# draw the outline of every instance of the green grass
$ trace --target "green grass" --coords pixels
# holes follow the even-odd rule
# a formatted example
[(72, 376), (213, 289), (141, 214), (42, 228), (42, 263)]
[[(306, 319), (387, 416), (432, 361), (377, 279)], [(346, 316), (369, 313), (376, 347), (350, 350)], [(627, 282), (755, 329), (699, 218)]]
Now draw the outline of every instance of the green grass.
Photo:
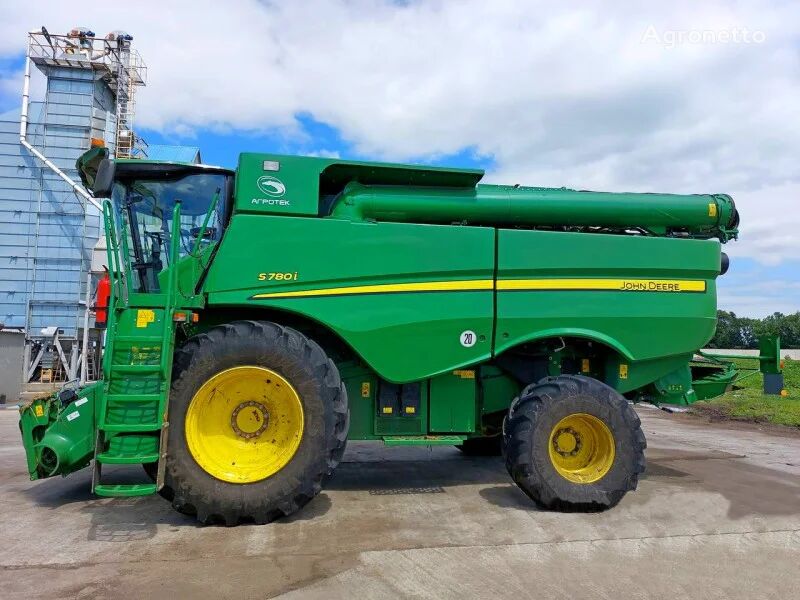
[[(736, 386), (742, 389), (736, 389), (710, 401), (698, 402), (692, 405), (692, 411), (717, 419), (728, 419), (762, 423), (769, 423), (800, 428), (800, 361), (786, 359), (784, 365), (784, 373), (785, 389), (789, 392), (787, 397), (767, 395), (762, 394), (763, 376), (759, 373), (740, 381)], [(738, 367), (752, 367), (756, 361), (734, 360)]]

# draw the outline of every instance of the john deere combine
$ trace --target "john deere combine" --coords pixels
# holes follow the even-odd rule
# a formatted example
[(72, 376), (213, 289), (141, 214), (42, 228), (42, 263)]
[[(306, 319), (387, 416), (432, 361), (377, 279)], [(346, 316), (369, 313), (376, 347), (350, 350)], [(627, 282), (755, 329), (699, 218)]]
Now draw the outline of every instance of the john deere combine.
[[(78, 161), (86, 183), (103, 199), (112, 292), (102, 382), (35, 401), (22, 409), (21, 428), (32, 479), (64, 475), (94, 464), (93, 492), (101, 496), (132, 496), (158, 493), (203, 522), (267, 521), (293, 513), (318, 494), (339, 463), (348, 439), (381, 441), (388, 445), (456, 445), (466, 454), (503, 451), (510, 476), (536, 503), (552, 509), (593, 510), (612, 506), (635, 487), (644, 467), (645, 440), (630, 400), (691, 401), (694, 397), (689, 364), (694, 352), (713, 336), (716, 314), (715, 280), (728, 265), (719, 245), (737, 236), (738, 215), (730, 196), (613, 193), (480, 184), (481, 171), (243, 153), (236, 171), (191, 164), (109, 159), (97, 148)], [(119, 464), (143, 466), (140, 483), (113, 481)]]

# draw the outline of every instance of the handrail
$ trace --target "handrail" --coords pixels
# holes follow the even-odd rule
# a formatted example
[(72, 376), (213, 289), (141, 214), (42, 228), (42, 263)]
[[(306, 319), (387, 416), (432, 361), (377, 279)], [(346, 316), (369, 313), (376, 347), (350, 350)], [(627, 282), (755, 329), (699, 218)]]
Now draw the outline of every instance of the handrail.
[(128, 221), (124, 212), (121, 216), (120, 231), (122, 254), (121, 260), (124, 264), (124, 269), (125, 279), (128, 283), (128, 285), (132, 285), (133, 279), (133, 275), (131, 267), (130, 252), (128, 245)]
[(120, 274), (119, 259), (118, 249), (112, 213), (111, 203), (107, 200), (103, 202), (103, 213), (104, 225), (106, 236), (106, 248), (109, 272), (110, 278), (112, 282), (112, 288), (118, 285), (118, 278)]
[(29, 32), (28, 44), (29, 48), (28, 55), (35, 61), (45, 61), (56, 64), (63, 63), (85, 66), (89, 68), (102, 68), (112, 71), (121, 66), (128, 70), (135, 85), (145, 85), (147, 78), (147, 67), (138, 51), (131, 47), (131, 38), (118, 38), (110, 34), (104, 38), (90, 35), (55, 34), (34, 30)]
[[(102, 205), (106, 240), (106, 248), (110, 280), (106, 327), (108, 332), (105, 338), (105, 346), (103, 350), (103, 359), (102, 364), (103, 368), (104, 390), (108, 393), (108, 386), (111, 379), (111, 368), (113, 361), (114, 344), (116, 324), (116, 312), (117, 304), (122, 292), (120, 279), (121, 275), (119, 264), (120, 260), (111, 204), (109, 200), (105, 200)], [(107, 393), (100, 395), (100, 405), (96, 412), (97, 426), (103, 426), (105, 417), (107, 400)]]
[[(181, 210), (181, 203), (177, 201), (173, 210), (170, 246), (169, 269), (169, 275), (165, 293), (164, 320), (160, 366), (164, 378), (168, 383), (171, 358), (169, 351), (171, 338), (177, 288), (178, 284), (178, 261), (180, 253), (181, 237), (181, 224), (180, 220)], [(163, 412), (163, 406), (159, 412)]]
[(205, 215), (204, 220), (196, 238), (194, 246), (191, 253), (191, 256), (195, 257), (199, 256), (198, 253), (201, 241), (205, 233), (209, 221), (216, 208), (220, 194), (221, 189), (217, 188), (211, 203)]
[[(118, 238), (113, 215), (113, 209), (109, 200), (104, 201), (104, 222), (106, 233), (106, 247), (109, 263), (109, 271), (111, 275), (112, 286), (116, 287), (117, 295), (120, 300), (124, 299), (127, 303), (128, 293), (128, 286), (131, 279), (127, 273), (122, 263), (123, 258), (120, 251), (120, 243)], [(105, 207), (107, 203), (108, 208)]]

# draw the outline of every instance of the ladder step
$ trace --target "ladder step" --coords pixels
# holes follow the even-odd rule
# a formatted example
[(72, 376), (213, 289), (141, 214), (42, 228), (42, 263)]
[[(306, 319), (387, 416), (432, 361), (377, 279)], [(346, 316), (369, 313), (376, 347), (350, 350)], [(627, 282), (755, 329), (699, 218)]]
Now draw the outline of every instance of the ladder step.
[(109, 452), (105, 452), (97, 455), (98, 462), (105, 464), (142, 464), (158, 462), (159, 458), (158, 452), (149, 454), (113, 454)]
[(156, 483), (147, 483), (145, 484), (99, 484), (94, 486), (94, 493), (99, 496), (108, 497), (123, 497), (142, 496), (154, 494), (157, 490)]
[(98, 462), (105, 464), (139, 464), (157, 462), (159, 458), (159, 436), (152, 434), (119, 434), (109, 438), (107, 449), (97, 455)]
[(113, 337), (115, 343), (121, 342), (126, 343), (155, 343), (160, 344), (163, 340), (163, 336), (159, 335), (157, 336), (153, 335), (145, 336), (123, 335)]
[(128, 424), (124, 423), (122, 424), (105, 424), (100, 427), (103, 431), (109, 432), (128, 433), (133, 433), (155, 431), (159, 431), (162, 426), (158, 423), (140, 423)]
[(108, 403), (114, 402), (129, 403), (139, 403), (146, 402), (159, 403), (162, 397), (160, 394), (108, 394), (106, 397)]
[(115, 364), (111, 366), (112, 373), (129, 373), (133, 374), (148, 373), (161, 373), (161, 365), (137, 365)]

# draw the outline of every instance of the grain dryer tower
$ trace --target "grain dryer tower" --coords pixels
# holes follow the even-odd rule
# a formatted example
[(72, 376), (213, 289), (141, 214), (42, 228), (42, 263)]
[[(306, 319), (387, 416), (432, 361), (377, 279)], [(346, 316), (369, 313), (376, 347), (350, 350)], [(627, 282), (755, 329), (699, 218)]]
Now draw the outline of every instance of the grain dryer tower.
[[(92, 145), (105, 145), (118, 157), (144, 156), (146, 148), (133, 131), (136, 89), (146, 84), (146, 66), (131, 45), (133, 37), (119, 30), (100, 37), (87, 28), (77, 27), (63, 35), (51, 34), (45, 29), (29, 32), (25, 61), (23, 99), (20, 113), (13, 111), (0, 115), (0, 306), (0, 322), (5, 327), (23, 330), (28, 338), (22, 380), (71, 379), (80, 374), (87, 291), (91, 286), (90, 270), (92, 251), (101, 233), (98, 203), (80, 184), (74, 161)], [(43, 93), (31, 94), (41, 78), (44, 83)]]

